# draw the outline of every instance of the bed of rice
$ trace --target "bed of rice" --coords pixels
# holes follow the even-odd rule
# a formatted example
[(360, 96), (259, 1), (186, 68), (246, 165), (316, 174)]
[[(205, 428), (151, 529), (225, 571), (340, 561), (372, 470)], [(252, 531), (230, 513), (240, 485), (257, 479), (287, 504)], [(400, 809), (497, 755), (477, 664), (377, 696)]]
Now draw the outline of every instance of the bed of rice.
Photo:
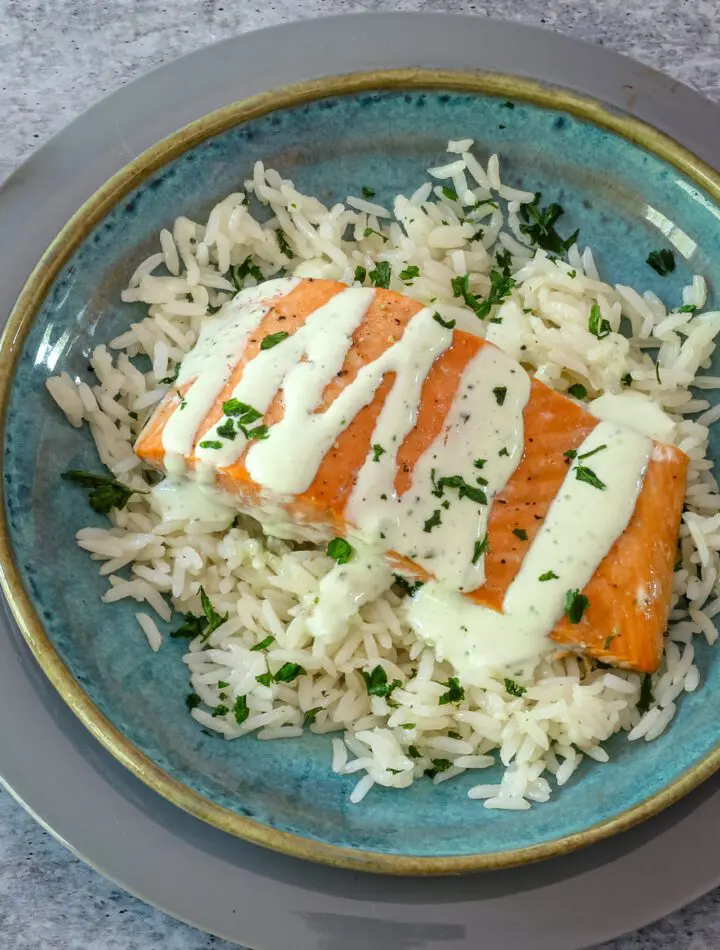
[[(464, 698), (458, 703), (440, 702), (453, 672), (414, 636), (403, 619), (403, 594), (396, 586), (360, 610), (341, 642), (329, 646), (310, 640), (304, 620), (319, 594), (319, 581), (334, 565), (323, 549), (264, 537), (256, 523), (161, 522), (143, 495), (135, 494), (125, 509), (111, 511), (109, 529), (86, 527), (76, 537), (108, 578), (107, 603), (131, 597), (142, 607), (136, 615), (152, 650), (162, 649), (164, 637), (153, 616), (169, 622), (174, 611), (201, 614), (198, 590), (202, 584), (217, 611), (229, 617), (206, 641), (193, 640), (185, 657), (193, 692), (201, 701), (191, 712), (198, 724), (231, 740), (253, 733), (261, 740), (295, 738), (305, 729), (332, 734), (332, 769), (358, 777), (350, 800), (358, 803), (375, 784), (403, 789), (428, 772), (435, 784), (474, 769), (478, 780), (468, 794), (490, 808), (528, 809), (568, 781), (585, 757), (607, 762), (603, 742), (621, 730), (632, 740), (653, 740), (666, 729), (683, 694), (700, 686), (693, 642), (698, 634), (712, 643), (718, 637), (712, 618), (719, 613), (720, 494), (706, 453), (709, 427), (720, 411), (689, 391), (716, 388), (720, 379), (697, 374), (707, 368), (720, 325), (720, 312), (705, 312), (706, 282), (697, 276), (670, 310), (655, 295), (601, 282), (590, 250), (572, 246), (564, 262), (530, 247), (520, 228), (519, 209), (534, 196), (502, 185), (497, 155), (482, 165), (466, 140), (449, 143), (447, 165), (429, 170), (429, 181), (409, 197), (396, 196), (392, 211), (358, 196), (329, 208), (258, 162), (243, 191), (227, 196), (202, 224), (182, 217), (160, 235), (158, 252), (139, 264), (122, 299), (148, 304), (148, 316), (92, 355), (96, 385), (63, 375), (47, 381), (50, 393), (74, 426), (89, 425), (102, 462), (128, 487), (147, 489), (145, 467), (132, 452), (133, 440), (168, 386), (164, 381), (196, 340), (201, 323), (234, 294), (228, 271), (251, 255), (266, 278), (288, 272), (352, 282), (358, 265), (370, 272), (380, 260), (392, 264), (392, 288), (438, 307), (464, 329), (489, 337), (534, 369), (536, 377), (560, 391), (579, 381), (596, 394), (621, 391), (630, 373), (633, 390), (648, 394), (677, 421), (675, 442), (691, 459), (675, 586), (676, 597), (662, 666), (653, 677), (650, 707), (639, 711), (642, 676), (598, 667), (572, 656), (511, 672), (522, 696), (508, 694), (504, 671), (484, 671), (463, 682)], [(472, 293), (487, 294), (497, 252), (510, 251), (516, 285), (501, 310), (502, 324), (479, 320), (451, 291), (451, 278), (469, 273)], [(369, 695), (362, 673), (380, 666), (401, 684), (388, 699)], [(299, 664), (304, 672), (292, 681), (262, 685), (256, 678), (287, 663)], [(601, 341), (588, 331), (588, 314), (596, 302), (613, 331)], [(501, 783), (483, 785), (482, 770), (499, 760), (504, 767)], [(234, 704), (243, 696), (250, 715), (238, 723)], [(403, 282), (398, 275), (411, 264), (420, 269), (418, 278)], [(141, 373), (132, 360), (145, 353), (153, 369)], [(268, 648), (251, 649), (271, 636)]]

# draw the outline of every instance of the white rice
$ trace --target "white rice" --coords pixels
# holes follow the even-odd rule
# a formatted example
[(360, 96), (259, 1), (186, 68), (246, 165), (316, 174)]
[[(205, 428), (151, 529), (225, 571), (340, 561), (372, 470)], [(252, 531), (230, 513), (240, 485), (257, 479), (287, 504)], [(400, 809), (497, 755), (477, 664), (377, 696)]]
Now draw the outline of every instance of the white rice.
[[(720, 378), (696, 376), (708, 364), (720, 326), (720, 312), (680, 313), (680, 305), (705, 306), (706, 282), (697, 275), (670, 312), (656, 296), (601, 282), (590, 248), (571, 247), (565, 263), (529, 246), (520, 211), (534, 194), (501, 184), (499, 157), (489, 156), (484, 166), (470, 151), (472, 139), (449, 142), (449, 162), (428, 171), (432, 178), (408, 197), (396, 196), (392, 210), (358, 197), (329, 209), (259, 162), (243, 189), (218, 203), (204, 224), (181, 217), (159, 236), (159, 250), (137, 266), (122, 299), (146, 303), (149, 314), (106, 346), (97, 346), (91, 360), (97, 380), (93, 387), (64, 375), (47, 380), (48, 391), (73, 426), (88, 424), (102, 460), (129, 488), (146, 491), (146, 467), (132, 453), (133, 441), (164, 392), (176, 364), (194, 344), (203, 321), (234, 294), (229, 269), (251, 255), (268, 279), (284, 271), (353, 282), (355, 270), (386, 261), (392, 266), (392, 288), (438, 307), (463, 330), (484, 335), (535, 370), (538, 379), (561, 391), (579, 382), (595, 393), (622, 391), (629, 378), (634, 391), (648, 395), (675, 420), (675, 443), (691, 457), (674, 590), (675, 604), (663, 662), (652, 678), (616, 669), (612, 673), (574, 656), (544, 660), (536, 667), (512, 672), (519, 696), (507, 692), (505, 671), (483, 671), (464, 683), (464, 697), (457, 703), (440, 702), (453, 671), (419, 642), (404, 622), (403, 598), (394, 587), (360, 609), (342, 642), (327, 646), (311, 640), (304, 621), (320, 594), (319, 581), (334, 563), (324, 552), (263, 536), (257, 522), (240, 517), (234, 526), (179, 521), (162, 524), (143, 494), (134, 494), (124, 509), (111, 511), (108, 529), (83, 528), (76, 538), (109, 578), (106, 603), (132, 598), (167, 622), (173, 612), (202, 614), (198, 592), (202, 584), (216, 611), (229, 617), (207, 641), (191, 640), (184, 658), (199, 705), (191, 711), (197, 723), (231, 740), (254, 732), (259, 739), (293, 739), (305, 729), (331, 734), (333, 772), (358, 777), (349, 801), (359, 803), (376, 784), (401, 789), (428, 773), (436, 783), (501, 762), (501, 780), (472, 787), (467, 795), (492, 809), (525, 810), (550, 798), (554, 787), (565, 785), (587, 757), (601, 763), (609, 758), (601, 744), (620, 731), (631, 741), (656, 739), (670, 724), (683, 695), (701, 685), (692, 638), (718, 639), (712, 617), (720, 612), (720, 495), (706, 455), (710, 424), (720, 418), (720, 409), (708, 409), (695, 421), (685, 416), (708, 405), (692, 399), (690, 385), (717, 389)], [(501, 309), (502, 323), (481, 322), (451, 291), (451, 278), (469, 272), (472, 293), (487, 294), (496, 253), (509, 250), (516, 284)], [(369, 695), (362, 674), (379, 665), (399, 684), (391, 700)], [(135, 614), (152, 650), (161, 650), (165, 636), (149, 612)], [(588, 332), (588, 314), (595, 302), (613, 330), (601, 341)], [(246, 201), (248, 194), (268, 207), (270, 218), (261, 224)], [(298, 664), (291, 682), (267, 681), (286, 664)], [(411, 264), (419, 268), (419, 277), (402, 282), (398, 275)], [(130, 360), (147, 355), (153, 368), (142, 373)], [(623, 315), (633, 328), (631, 340), (617, 333)], [(281, 229), (290, 251), (282, 251), (277, 231)]]

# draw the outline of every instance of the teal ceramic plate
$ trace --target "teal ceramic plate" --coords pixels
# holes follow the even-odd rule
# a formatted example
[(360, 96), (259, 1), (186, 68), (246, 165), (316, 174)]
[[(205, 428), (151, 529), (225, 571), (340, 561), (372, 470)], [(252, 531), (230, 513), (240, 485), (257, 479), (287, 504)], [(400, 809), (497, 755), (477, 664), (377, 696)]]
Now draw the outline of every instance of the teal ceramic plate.
[[(673, 727), (656, 742), (629, 745), (621, 736), (609, 743), (611, 762), (600, 767), (586, 763), (550, 803), (523, 813), (488, 811), (465, 797), (473, 778), (469, 774), (436, 787), (424, 781), (401, 793), (375, 789), (360, 808), (347, 804), (354, 781), (330, 773), (329, 739), (309, 735), (295, 742), (261, 743), (252, 738), (228, 743), (204, 733), (185, 712), (187, 682), (182, 642), (168, 640), (158, 655), (151, 653), (134, 619), (135, 603), (101, 604), (105, 582), (73, 540), (76, 529), (93, 521), (59, 473), (68, 468), (98, 468), (88, 433), (69, 428), (44, 391), (47, 377), (60, 372), (87, 379), (87, 354), (142, 314), (142, 308), (118, 303), (121, 288), (159, 230), (180, 214), (200, 216), (246, 178), (259, 158), (328, 203), (372, 181), (381, 201), (414, 190), (424, 179), (424, 169), (442, 160), (446, 139), (472, 136), (480, 153), (500, 152), (507, 181), (563, 204), (569, 230), (578, 227), (611, 280), (651, 289), (672, 301), (693, 272), (710, 278), (720, 270), (720, 184), (708, 167), (650, 128), (579, 98), (511, 77), (407, 71), (319, 81), (229, 107), (176, 134), (120, 172), (73, 219), (33, 274), (10, 321), (4, 344), (4, 561), (6, 591), (28, 641), (58, 690), (105, 745), (143, 780), (178, 805), (225, 830), (276, 849), (332, 863), (395, 873), (437, 873), (510, 864), (561, 853), (633, 824), (685, 793), (719, 765), (720, 723), (712, 698), (720, 688), (720, 660), (709, 650), (698, 650), (704, 689), (683, 699)], [(647, 253), (661, 242), (658, 221), (688, 237), (675, 243), (684, 254), (674, 275), (662, 280), (644, 264)]]

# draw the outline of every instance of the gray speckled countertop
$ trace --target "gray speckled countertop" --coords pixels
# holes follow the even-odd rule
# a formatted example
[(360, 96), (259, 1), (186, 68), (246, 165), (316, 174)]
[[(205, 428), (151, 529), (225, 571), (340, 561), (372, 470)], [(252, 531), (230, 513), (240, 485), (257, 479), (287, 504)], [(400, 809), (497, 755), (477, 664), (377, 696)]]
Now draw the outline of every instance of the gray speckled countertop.
[[(606, 45), (664, 71), (715, 98), (720, 98), (720, 31), (716, 28), (717, 0), (647, 0), (630, 4), (623, 0), (364, 0), (275, 0), (239, 3), (225, 0), (90, 0), (0, 0), (0, 182), (43, 141), (98, 99), (142, 73), (181, 54), (237, 33), (292, 19), (342, 11), (410, 9), (465, 11), (539, 24)], [(61, 847), (6, 794), (0, 791), (0, 950), (230, 950), (229, 944), (189, 928), (120, 891)], [(709, 950), (720, 947), (720, 890), (656, 924), (606, 945), (603, 950)]]

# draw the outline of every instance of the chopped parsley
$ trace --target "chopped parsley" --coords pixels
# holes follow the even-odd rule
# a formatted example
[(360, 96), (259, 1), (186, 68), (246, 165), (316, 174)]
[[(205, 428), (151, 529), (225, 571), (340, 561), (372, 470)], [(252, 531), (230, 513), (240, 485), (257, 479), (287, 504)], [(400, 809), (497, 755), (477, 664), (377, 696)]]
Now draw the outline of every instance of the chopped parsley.
[(456, 321), (453, 319), (448, 321), (444, 320), (440, 314), (437, 311), (433, 313), (433, 319), (442, 326), (447, 329), (453, 329), (456, 325)]
[(262, 282), (265, 278), (261, 269), (252, 262), (252, 255), (248, 255), (241, 264), (231, 266), (229, 272), (231, 281), (237, 293), (243, 288), (244, 282), (248, 277), (252, 277), (258, 282)]
[(550, 570), (540, 575), (538, 579), (540, 582), (544, 582), (549, 581), (555, 579), (559, 579), (559, 577), (554, 571)]
[(420, 270), (418, 266), (414, 265), (410, 265), (399, 273), (399, 279), (405, 282), (410, 281), (416, 278), (420, 275)]
[(355, 267), (354, 278), (355, 282), (363, 283), (367, 275), (367, 269), (361, 265)]
[(511, 109), (511, 110), (516, 108), (515, 103), (509, 100), (506, 101), (502, 103), (503, 108)]
[(269, 671), (267, 672), (256, 676), (256, 681), (260, 684), (267, 687), (271, 685), (273, 679), (272, 675)]
[(512, 260), (512, 256), (509, 250), (506, 249), (496, 253), (496, 261), (501, 270), (503, 276), (508, 277), (510, 276)]
[(260, 347), (261, 350), (267, 350), (273, 347), (287, 339), (289, 335), (289, 331), (281, 331), (265, 336), (261, 342)]
[(565, 610), (570, 622), (576, 624), (580, 622), (585, 611), (589, 605), (589, 599), (577, 589), (566, 591), (565, 602)]
[(447, 734), (449, 738), (452, 738), (456, 739), (461, 740), (462, 738), (461, 734), (453, 730), (449, 730)]
[(380, 237), (384, 243), (389, 239), (380, 232), (370, 227), (366, 227), (363, 232), (363, 238), (367, 238), (374, 235)]
[(572, 271), (568, 271), (568, 277), (572, 279), (576, 278), (577, 274), (577, 270), (570, 270)]
[(273, 676), (273, 680), (276, 682), (282, 682), (289, 683), (293, 681), (299, 676), (306, 675), (306, 670), (300, 665), (296, 663), (288, 662), (281, 666), (277, 672)]
[(435, 481), (434, 470), (431, 470), (431, 476), (434, 486), (433, 495), (440, 498), (443, 497), (445, 488), (452, 488), (458, 490), (459, 499), (466, 497), (479, 504), (487, 504), (487, 497), (485, 493), (481, 488), (470, 485), (459, 475), (441, 477)]
[(581, 384), (577, 383), (570, 386), (567, 391), (569, 395), (579, 400), (584, 400), (587, 396), (587, 390), (585, 386)]
[(199, 448), (218, 450), (222, 448), (222, 442), (218, 440), (204, 440), (199, 443)]
[(646, 259), (646, 263), (656, 271), (661, 276), (665, 276), (675, 270), (676, 266), (674, 255), (670, 249), (665, 248), (660, 250), (651, 251)]
[(427, 533), (430, 533), (434, 527), (441, 525), (441, 513), (440, 509), (435, 509), (431, 517), (424, 522), (423, 530)]
[(449, 769), (452, 765), (451, 761), (447, 759), (432, 759), (432, 768), (426, 769), (425, 774), (428, 778), (433, 779), (436, 775)]
[(244, 434), (248, 440), (266, 440), (269, 436), (269, 429), (267, 425), (261, 425), (249, 430), (244, 430)]
[(159, 380), (158, 383), (161, 385), (174, 383), (177, 379), (179, 374), (179, 364), (172, 374), (165, 377)]
[(128, 416), (135, 421), (137, 421), (139, 417), (137, 412), (133, 411), (128, 411)]
[(339, 564), (344, 564), (349, 561), (353, 553), (353, 549), (346, 539), (340, 538), (334, 538), (328, 543), (327, 550), (327, 554)]
[(188, 612), (183, 615), (184, 621), (182, 625), (170, 633), (171, 638), (186, 638), (193, 639), (203, 633), (205, 625), (205, 621), (203, 617), (198, 617)]
[(199, 591), (203, 612), (205, 616), (206, 623), (201, 635), (203, 640), (207, 640), (212, 633), (224, 623), (228, 620), (228, 614), (222, 615), (215, 610), (210, 599), (201, 585)]
[(483, 469), (485, 465), (487, 460), (479, 458), (474, 460), (473, 464), (475, 468), (479, 469)]
[(236, 700), (234, 707), (234, 716), (237, 724), (240, 725), (246, 721), (249, 716), (250, 712), (248, 708), (246, 696), (239, 696)]
[(219, 689), (223, 690), (228, 688), (230, 684), (228, 682), (224, 681), (218, 681), (217, 685)]
[(415, 723), (402, 723), (399, 727), (406, 730), (411, 730), (417, 727)]
[(395, 574), (394, 576), (395, 584), (405, 591), (408, 596), (412, 596), (424, 585), (424, 581), (419, 581), (411, 582), (401, 575)]
[(513, 680), (509, 678), (504, 678), (504, 684), (505, 690), (509, 695), (520, 698), (526, 693), (526, 688), (517, 683)]
[(639, 700), (637, 704), (637, 709), (640, 714), (643, 715), (648, 711), (651, 705), (656, 701), (652, 689), (652, 680), (650, 674), (646, 674), (641, 685), (641, 688)]
[(323, 707), (315, 707), (304, 712), (303, 725), (312, 725), (316, 720), (317, 714), (321, 711)]
[(683, 313), (687, 313), (694, 314), (698, 308), (697, 309), (697, 305), (692, 304), (688, 304), (680, 307), (678, 312)]
[(106, 514), (113, 509), (124, 509), (135, 491), (118, 481), (112, 476), (96, 475), (85, 471), (75, 470), (70, 470), (61, 474), (61, 479), (73, 482), (89, 490), (88, 501), (92, 509), (99, 514)]
[(222, 409), (223, 413), (228, 416), (240, 416), (239, 421), (246, 425), (261, 418), (262, 414), (251, 406), (237, 399), (233, 398), (222, 403)]
[(212, 717), (215, 718), (227, 715), (230, 711), (228, 707), (224, 704), (220, 704), (213, 709), (211, 713)]
[(410, 745), (408, 748), (408, 754), (411, 758), (418, 759), (422, 757), (421, 754), (415, 745)]
[(504, 404), (506, 398), (507, 392), (507, 387), (505, 386), (493, 387), (493, 391), (498, 405), (501, 406)]
[(451, 201), (457, 201), (458, 197), (457, 193), (455, 189), (449, 186), (442, 186), (441, 190), (444, 197)]
[(451, 286), (454, 297), (461, 298), (466, 305), (471, 308), (478, 318), (483, 319), (488, 316), (493, 306), (501, 303), (510, 293), (516, 282), (514, 279), (496, 270), (492, 270), (490, 274), (491, 288), (488, 297), (483, 300), (469, 291), (469, 273), (451, 279)]
[(595, 474), (593, 470), (585, 466), (577, 465), (575, 469), (575, 475), (577, 480), (588, 484), (603, 491), (606, 487), (605, 483)]
[(591, 450), (578, 456), (578, 460), (583, 460), (588, 458), (607, 448), (607, 444), (603, 444)]
[(498, 452), (499, 457), (500, 456), (509, 456), (509, 450), (505, 447)]
[(471, 563), (475, 566), (482, 555), (488, 552), (489, 548), (489, 541), (488, 534), (487, 531), (483, 539), (475, 541)]
[(389, 262), (382, 261), (377, 263), (374, 269), (368, 275), (371, 282), (375, 287), (387, 289), (390, 284), (392, 270)]
[(185, 700), (187, 709), (190, 711), (197, 707), (201, 704), (201, 698), (194, 692), (187, 695)]
[(611, 634), (606, 637), (603, 643), (603, 648), (607, 651), (610, 647), (612, 642), (619, 634)]
[(362, 186), (361, 192), (364, 199), (370, 199), (376, 196), (375, 190), (370, 187), (366, 186)]
[(252, 652), (257, 652), (265, 649), (273, 643), (275, 639), (271, 634), (250, 648)]
[(593, 304), (591, 308), (588, 325), (589, 332), (599, 339), (603, 339), (611, 333), (611, 327), (609, 321), (601, 317), (600, 308), (598, 304)]
[(372, 444), (373, 456), (373, 462), (378, 462), (381, 456), (386, 453), (386, 451), (381, 444)]
[(279, 248), (282, 254), (284, 254), (287, 258), (291, 259), (294, 257), (294, 253), (283, 230), (277, 230), (275, 233)]
[(377, 665), (369, 672), (363, 669), (362, 676), (365, 681), (368, 694), (372, 696), (377, 696), (383, 698), (389, 698), (394, 690), (401, 685), (401, 681), (396, 679), (388, 684), (387, 673), (381, 665)]
[(236, 437), (237, 433), (235, 429), (233, 421), (231, 418), (227, 418), (223, 424), (217, 427), (217, 433), (220, 437), (233, 441)]
[(537, 192), (533, 201), (520, 206), (520, 214), (524, 223), (520, 223), (520, 231), (529, 237), (533, 243), (553, 254), (563, 255), (576, 243), (579, 231), (576, 231), (567, 238), (562, 238), (555, 229), (555, 224), (564, 212), (562, 206), (557, 203), (552, 203), (544, 209), (540, 207), (541, 193)]
[(441, 695), (438, 700), (439, 705), (443, 705), (453, 703), (458, 703), (465, 698), (465, 689), (461, 686), (458, 677), (450, 677), (448, 681), (444, 684), (447, 688), (447, 692)]
[(527, 532), (525, 529), (515, 528), (512, 533), (522, 541), (528, 541), (528, 536)]

